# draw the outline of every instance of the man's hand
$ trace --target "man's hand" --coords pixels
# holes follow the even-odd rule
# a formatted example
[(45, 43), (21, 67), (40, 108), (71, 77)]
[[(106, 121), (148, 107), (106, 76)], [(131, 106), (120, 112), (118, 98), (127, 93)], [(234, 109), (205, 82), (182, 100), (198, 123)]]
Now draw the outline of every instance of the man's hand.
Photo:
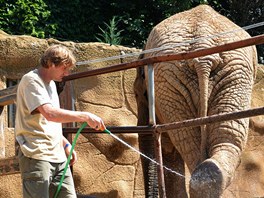
[[(73, 150), (71, 158), (69, 165), (71, 166), (77, 162), (77, 152), (76, 154), (75, 150)], [(65, 153), (67, 157), (67, 159), (70, 154), (71, 146), (71, 145), (67, 146), (65, 149)]]
[(94, 114), (87, 112), (86, 112), (88, 116), (87, 122), (90, 127), (96, 129), (94, 130), (99, 130), (104, 131), (106, 128), (102, 119)]

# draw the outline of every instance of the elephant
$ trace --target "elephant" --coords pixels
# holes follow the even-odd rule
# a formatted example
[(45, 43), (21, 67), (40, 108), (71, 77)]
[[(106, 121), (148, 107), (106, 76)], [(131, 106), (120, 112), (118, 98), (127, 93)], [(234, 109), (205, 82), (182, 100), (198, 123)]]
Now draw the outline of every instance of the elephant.
[[(257, 69), (257, 54), (255, 45), (228, 51), (222, 52), (186, 60), (167, 61), (153, 64), (154, 71), (156, 116), (158, 124), (169, 123), (248, 109), (250, 106), (252, 89)], [(165, 132), (179, 155), (179, 161), (183, 160), (190, 173), (188, 197), (209, 198), (222, 197), (225, 189), (229, 186), (236, 170), (240, 163), (242, 153), (246, 145), (249, 126), (249, 118), (219, 122), (201, 126), (176, 129)], [(249, 34), (226, 17), (221, 15), (208, 5), (200, 5), (189, 10), (175, 14), (156, 25), (149, 34), (145, 47), (149, 52), (144, 54), (141, 58), (146, 58), (163, 55), (183, 53), (217, 46), (249, 38)], [(138, 108), (138, 125), (148, 124), (147, 83), (148, 76), (145, 67), (137, 69), (137, 75), (134, 86)], [(141, 136), (140, 144), (143, 151), (146, 147), (146, 137)]]

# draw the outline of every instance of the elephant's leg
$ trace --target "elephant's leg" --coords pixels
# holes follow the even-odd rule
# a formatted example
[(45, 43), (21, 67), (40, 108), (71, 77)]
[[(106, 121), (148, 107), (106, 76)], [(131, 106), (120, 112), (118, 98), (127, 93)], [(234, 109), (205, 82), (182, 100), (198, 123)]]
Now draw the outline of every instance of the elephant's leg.
[[(231, 128), (231, 126), (227, 127), (228, 123), (222, 123), (215, 131), (215, 135), (223, 137), (218, 140), (217, 139), (211, 140), (215, 143), (213, 147), (210, 148), (209, 154), (210, 158), (201, 163), (193, 172), (190, 183), (190, 194), (192, 198), (194, 197), (215, 198), (220, 197), (223, 192), (230, 183), (234, 174), (234, 173), (240, 162), (241, 148), (233, 143), (225, 140), (224, 141), (225, 137), (232, 139), (232, 134), (230, 134), (235, 132)], [(234, 141), (239, 141), (240, 137), (234, 139)], [(231, 122), (236, 122), (235, 120)]]
[[(141, 157), (143, 173), (145, 189), (145, 197), (151, 198), (155, 198), (158, 197), (159, 192), (158, 189), (159, 189), (158, 182), (157, 169), (157, 165), (152, 162), (149, 160), (143, 157)], [(155, 159), (154, 150), (154, 140), (153, 135), (149, 134), (139, 134), (139, 148), (144, 154), (153, 159)]]
[[(147, 95), (146, 86), (144, 82), (144, 74), (142, 68), (137, 68), (137, 77), (134, 86), (137, 104), (138, 106), (138, 126), (149, 125), (148, 108), (148, 100)], [(154, 198), (158, 197), (158, 187), (157, 165), (147, 159), (141, 157), (142, 163), (144, 181), (145, 189), (145, 197), (149, 198), (153, 197)], [(165, 171), (166, 193), (168, 198), (171, 197), (176, 197), (183, 198), (187, 197), (187, 193), (185, 185), (185, 179)], [(181, 157), (179, 153), (174, 149), (170, 152), (166, 152), (166, 149), (163, 149), (164, 163), (167, 166), (179, 171), (179, 173), (184, 174), (184, 162)], [(154, 152), (154, 140), (153, 135), (149, 134), (139, 134), (138, 141), (139, 139), (139, 149), (145, 154), (149, 157), (155, 159)], [(162, 143), (164, 147), (168, 147), (167, 141), (163, 139), (169, 140), (167, 136), (163, 135)]]
[[(216, 123), (208, 125), (206, 128), (208, 136), (207, 141), (207, 145), (208, 159), (203, 162), (193, 171), (190, 183), (190, 193), (191, 197), (217, 198), (221, 196), (223, 192), (229, 185), (236, 169), (240, 162), (241, 153), (245, 146), (247, 140), (248, 128), (248, 119), (242, 119), (240, 120), (235, 120)], [(249, 108), (252, 82), (250, 79), (245, 79), (250, 75), (242, 70), (229, 68), (230, 69), (222, 71), (222, 76), (218, 76), (214, 80), (216, 84), (209, 100), (209, 106), (208, 115), (212, 115), (222, 113), (226, 113)]]
[[(183, 67), (177, 72), (178, 74), (172, 74), (171, 71), (175, 68), (175, 64), (162, 64), (161, 70), (155, 67), (155, 71), (156, 75), (161, 77), (155, 79), (156, 108), (157, 120), (161, 123), (169, 123), (174, 121), (196, 117), (196, 109), (192, 101), (192, 97), (198, 99), (197, 90), (192, 84), (199, 84), (188, 79), (196, 79), (194, 72), (190, 72), (187, 67)], [(179, 173), (184, 175), (184, 161), (189, 165), (187, 166), (194, 168), (200, 159), (200, 136), (199, 129), (197, 126), (195, 130), (185, 129), (181, 131), (175, 131), (171, 133), (170, 138), (178, 152), (172, 153), (173, 158), (177, 160), (172, 167), (179, 167)], [(180, 178), (173, 173), (173, 177), (177, 180), (176, 186), (170, 182), (170, 178), (165, 178), (166, 186), (166, 192), (168, 186), (173, 187), (174, 194), (168, 193), (167, 196), (178, 196), (182, 198), (186, 196), (185, 178)], [(143, 112), (142, 106), (147, 106), (147, 103), (138, 105), (141, 108), (137, 110)], [(147, 173), (145, 182), (149, 181), (149, 176)], [(149, 166), (145, 163), (146, 171)], [(165, 173), (165, 177), (169, 174), (166, 170)], [(182, 78), (179, 80), (176, 76), (178, 75)], [(184, 85), (187, 78), (188, 81), (187, 85)], [(189, 74), (188, 78), (183, 77)], [(145, 150), (150, 149), (149, 145)], [(146, 110), (144, 114), (148, 114)], [(139, 117), (139, 121), (143, 118)], [(164, 145), (163, 140), (161, 145)], [(140, 73), (136, 74), (140, 76)], [(148, 186), (149, 183), (145, 184)], [(140, 88), (142, 89), (142, 84)], [(169, 156), (164, 156), (165, 158)]]
[[(198, 113), (196, 106), (199, 102), (199, 91), (197, 77), (195, 72), (188, 67), (182, 63), (180, 63), (184, 65), (176, 65), (173, 63), (161, 63), (155, 67), (156, 77), (155, 81), (156, 103), (156, 109), (159, 120), (163, 123), (171, 123), (177, 121), (186, 120), (196, 118)], [(171, 141), (177, 150), (180, 154), (190, 170), (191, 171), (195, 168), (200, 161), (201, 157), (200, 146), (201, 142), (200, 127), (192, 127), (190, 128), (185, 128), (172, 130), (168, 132)]]
[[(184, 65), (179, 65), (174, 63), (170, 63), (166, 62), (166, 64), (164, 63), (157, 64), (155, 67), (155, 82), (156, 104), (156, 112), (160, 121), (163, 123), (168, 123), (195, 118), (197, 117), (198, 112), (196, 107), (199, 102), (199, 91), (197, 77), (196, 73), (186, 65), (183, 64), (186, 62), (178, 63)], [(169, 137), (174, 146), (179, 153), (183, 161), (186, 163), (191, 173), (200, 161), (201, 157), (200, 146), (201, 142), (200, 127), (192, 127), (190, 128), (185, 128), (174, 130), (168, 132)], [(179, 173), (184, 174), (184, 171)], [(174, 177), (180, 177), (175, 175), (174, 175)], [(178, 161), (174, 162), (178, 164)], [(182, 197), (186, 196), (184, 194)], [(179, 160), (181, 159), (177, 158)], [(178, 178), (180, 180), (182, 179)]]
[[(162, 145), (163, 161), (164, 165), (168, 167), (181, 174), (185, 174), (185, 164), (180, 154), (174, 147), (169, 138), (166, 134), (163, 134), (162, 139)], [(188, 197), (186, 188), (185, 177), (183, 177), (176, 175), (175, 174), (165, 170), (164, 173), (165, 177), (166, 193), (167, 198), (186, 198)]]

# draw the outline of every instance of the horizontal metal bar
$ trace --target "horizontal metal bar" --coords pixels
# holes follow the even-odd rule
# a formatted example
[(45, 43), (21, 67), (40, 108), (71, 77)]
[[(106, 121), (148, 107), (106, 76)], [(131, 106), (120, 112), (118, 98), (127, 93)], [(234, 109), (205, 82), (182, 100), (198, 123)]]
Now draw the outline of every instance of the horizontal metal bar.
[[(110, 126), (106, 128), (111, 131), (111, 133), (121, 134), (122, 133), (128, 133), (126, 134), (132, 133), (149, 134), (153, 133), (155, 131), (155, 127), (151, 126), (123, 126), (119, 127), (115, 126)], [(87, 127), (83, 129), (81, 133), (86, 133), (93, 134), (91, 133), (98, 134), (106, 134), (106, 133), (101, 131), (97, 131), (91, 128)], [(63, 128), (63, 134), (71, 133), (75, 133), (79, 130), (78, 129), (77, 127), (67, 127)]]
[[(177, 129), (187, 127), (192, 127), (219, 122), (231, 120), (240, 119), (257, 116), (264, 115), (264, 107), (259, 107), (257, 108), (256, 108), (234, 112), (222, 114), (214, 115), (206, 117), (192, 119), (176, 122), (164, 124), (159, 124), (155, 126), (143, 126), (115, 127), (108, 127), (109, 130), (113, 133), (131, 133), (150, 134), (156, 131), (161, 132), (165, 132), (169, 130)], [(97, 131), (91, 128), (84, 128), (82, 132), (83, 133), (104, 133), (106, 132)], [(75, 133), (79, 130), (76, 128), (71, 127), (69, 128), (64, 128), (63, 131), (65, 133)]]
[(2, 90), (0, 90), (0, 106), (4, 106), (6, 105), (13, 104), (16, 98), (17, 85), (13, 86), (12, 86)]
[(104, 68), (100, 68), (92, 70), (81, 72), (74, 73), (64, 77), (63, 80), (66, 81), (82, 78), (92, 76), (108, 73), (113, 72), (124, 70), (155, 63), (176, 60), (183, 60), (200, 57), (203, 56), (220, 52), (233, 50), (239, 48), (245, 47), (253, 45), (263, 44), (264, 42), (264, 34), (242, 40), (222, 45), (204, 49), (176, 54), (171, 54), (165, 55), (146, 58), (141, 59), (136, 61), (109, 66)]
[(17, 89), (17, 85), (13, 85), (15, 86), (12, 86), (2, 90), (0, 90), (0, 98), (3, 97), (10, 95), (12, 95), (16, 93)]
[(11, 95), (5, 96), (0, 98), (0, 106), (4, 106), (12, 104), (14, 104), (14, 103), (16, 99), (16, 94)]
[(258, 116), (260, 115), (264, 115), (264, 107), (258, 107), (260, 108), (255, 108), (247, 110), (240, 111), (222, 114), (215, 115), (193, 119), (186, 120), (182, 121), (159, 125), (156, 126), (157, 131), (161, 132), (165, 132), (169, 130), (177, 129), (187, 127), (191, 127), (203, 125), (208, 124), (212, 124), (212, 123), (225, 121), (239, 119), (250, 117)]

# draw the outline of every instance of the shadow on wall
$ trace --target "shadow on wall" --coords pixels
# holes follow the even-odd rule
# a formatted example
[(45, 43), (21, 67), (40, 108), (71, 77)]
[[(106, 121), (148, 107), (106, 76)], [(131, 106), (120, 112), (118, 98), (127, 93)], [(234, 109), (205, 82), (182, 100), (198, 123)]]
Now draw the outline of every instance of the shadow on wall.
[(113, 190), (107, 193), (94, 193), (90, 195), (82, 195), (78, 194), (77, 197), (78, 198), (107, 198), (105, 197), (110, 198), (114, 198), (118, 197), (118, 192), (117, 190)]

